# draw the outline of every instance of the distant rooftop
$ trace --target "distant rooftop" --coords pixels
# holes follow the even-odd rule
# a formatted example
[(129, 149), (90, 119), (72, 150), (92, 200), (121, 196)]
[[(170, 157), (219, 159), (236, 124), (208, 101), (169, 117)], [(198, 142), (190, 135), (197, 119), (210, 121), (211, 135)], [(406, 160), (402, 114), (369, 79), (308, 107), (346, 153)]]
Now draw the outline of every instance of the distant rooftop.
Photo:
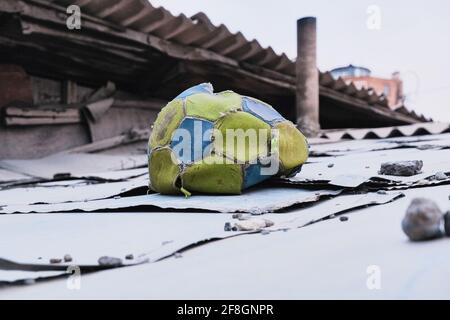
[(351, 64), (347, 65), (349, 66), (340, 67), (332, 69), (331, 72), (333, 78), (337, 79), (340, 77), (355, 77), (370, 76), (371, 74), (371, 70), (367, 68), (359, 66), (355, 66)]

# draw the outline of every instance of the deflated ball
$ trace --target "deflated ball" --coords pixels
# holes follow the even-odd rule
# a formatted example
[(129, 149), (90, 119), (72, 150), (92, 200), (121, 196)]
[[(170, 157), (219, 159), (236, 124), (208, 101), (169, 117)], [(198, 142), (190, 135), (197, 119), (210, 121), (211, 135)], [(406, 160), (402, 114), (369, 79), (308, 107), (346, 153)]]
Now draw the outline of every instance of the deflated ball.
[(292, 123), (284, 118), (271, 106), (257, 99), (240, 95), (231, 91), (215, 93), (211, 84), (203, 83), (186, 90), (165, 106), (157, 116), (149, 141), (149, 151), (148, 155), (150, 184), (150, 189), (163, 194), (189, 194), (194, 193), (227, 194), (239, 194), (245, 189), (274, 176), (291, 176), (299, 172), (308, 155), (308, 145), (305, 137)]

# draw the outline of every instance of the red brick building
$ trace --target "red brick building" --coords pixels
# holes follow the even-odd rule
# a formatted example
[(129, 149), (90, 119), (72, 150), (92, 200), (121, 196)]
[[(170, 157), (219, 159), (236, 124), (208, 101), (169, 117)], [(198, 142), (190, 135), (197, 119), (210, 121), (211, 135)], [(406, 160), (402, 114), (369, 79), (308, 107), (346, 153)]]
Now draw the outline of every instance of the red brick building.
[(402, 81), (398, 72), (394, 72), (390, 79), (375, 77), (372, 76), (370, 70), (366, 68), (350, 65), (345, 67), (336, 68), (331, 71), (332, 76), (336, 79), (340, 77), (348, 84), (352, 82), (356, 88), (361, 89), (363, 88), (367, 89), (372, 88), (378, 95), (382, 94), (387, 97), (389, 108), (394, 109), (403, 105), (404, 99), (402, 84)]

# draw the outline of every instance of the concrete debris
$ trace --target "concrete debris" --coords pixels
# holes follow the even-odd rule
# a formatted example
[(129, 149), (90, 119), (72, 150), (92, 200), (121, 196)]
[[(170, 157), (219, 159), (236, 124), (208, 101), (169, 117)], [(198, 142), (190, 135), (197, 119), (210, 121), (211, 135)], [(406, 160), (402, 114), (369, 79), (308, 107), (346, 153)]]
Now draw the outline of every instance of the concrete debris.
[(64, 172), (62, 173), (56, 173), (53, 175), (53, 179), (56, 180), (62, 180), (71, 178), (71, 173), (69, 172)]
[(63, 260), (64, 258), (64, 262), (71, 262), (73, 259), (70, 254), (65, 254)]
[(422, 150), (426, 150), (435, 149), (439, 147), (431, 144), (424, 144), (422, 145), (417, 146), (417, 149)]
[(447, 175), (443, 172), (438, 172), (434, 175), (434, 179), (437, 180), (445, 180), (447, 179)]
[(255, 218), (255, 219), (242, 220), (236, 223), (235, 226), (236, 227), (238, 231), (254, 231), (273, 226), (275, 224), (271, 221), (266, 219), (259, 219)]
[(418, 181), (413, 185), (419, 186), (423, 186), (431, 184), (430, 183), (430, 181), (425, 179), (422, 179)]
[(420, 173), (423, 165), (423, 162), (420, 160), (413, 160), (409, 161), (404, 161), (388, 162), (382, 163), (380, 169), (379, 174), (385, 175), (402, 176), (410, 176), (415, 175)]
[(250, 215), (245, 215), (241, 213), (235, 213), (237, 214), (233, 214), (232, 217), (234, 219), (241, 220), (245, 220), (250, 219)]
[(431, 239), (439, 237), (442, 235), (441, 226), (443, 215), (442, 211), (439, 208), (436, 203), (431, 200), (424, 198), (414, 198), (407, 209), (406, 214), (402, 221), (402, 229), (411, 241), (419, 241)]
[(117, 267), (122, 265), (122, 259), (114, 257), (104, 256), (103, 256), (98, 259), (98, 264), (102, 266)]

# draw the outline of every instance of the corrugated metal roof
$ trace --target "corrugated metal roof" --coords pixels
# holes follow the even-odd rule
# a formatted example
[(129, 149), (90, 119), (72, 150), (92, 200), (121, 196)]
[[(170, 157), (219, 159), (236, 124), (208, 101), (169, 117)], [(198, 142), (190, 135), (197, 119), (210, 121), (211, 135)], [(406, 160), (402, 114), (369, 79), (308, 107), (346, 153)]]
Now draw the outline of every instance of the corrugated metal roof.
[[(416, 138), (407, 137), (368, 141), (339, 141), (320, 146), (320, 151), (334, 153), (331, 157), (312, 156), (299, 175), (306, 178), (317, 187), (328, 189), (337, 176), (357, 174), (365, 177), (364, 188), (347, 187), (347, 191), (307, 206), (293, 207), (288, 211), (255, 216), (245, 214), (239, 218), (226, 213), (189, 212), (195, 201), (211, 206), (243, 206), (252, 209), (253, 205), (244, 201), (246, 194), (258, 206), (292, 200), (301, 201), (297, 194), (314, 194), (317, 190), (298, 183), (281, 192), (281, 188), (267, 188), (237, 196), (238, 201), (218, 196), (206, 202), (203, 196), (195, 196), (189, 199), (179, 198), (166, 203), (164, 212), (124, 212), (32, 214), (0, 215), (2, 221), (0, 233), (5, 240), (0, 242), (0, 283), (39, 278), (46, 279), (64, 274), (69, 262), (48, 263), (51, 258), (57, 258), (69, 253), (81, 270), (99, 271), (106, 268), (98, 264), (98, 258), (104, 254), (123, 259), (125, 267), (94, 273), (82, 279), (82, 290), (67, 290), (66, 277), (32, 286), (9, 287), (1, 292), (3, 298), (118, 298), (222, 298), (226, 296), (252, 296), (260, 298), (325, 298), (348, 297), (348, 291), (353, 298), (408, 297), (434, 296), (440, 298), (448, 296), (448, 288), (440, 284), (448, 272), (447, 239), (417, 243), (408, 241), (401, 229), (401, 220), (408, 204), (414, 197), (425, 197), (433, 200), (443, 209), (447, 207), (449, 194), (448, 149), (419, 149), (424, 143), (449, 146), (450, 134), (443, 134)], [(422, 173), (409, 177), (387, 176), (380, 180), (376, 169), (386, 160), (422, 159), (424, 163)], [(245, 233), (237, 231), (224, 231), (224, 223), (238, 223), (239, 219), (267, 219), (274, 223), (271, 227)], [(366, 289), (367, 267), (378, 265), (391, 284), (376, 292)], [(112, 198), (105, 200), (91, 200), (81, 205), (87, 206), (93, 203), (116, 201)], [(408, 143), (409, 149), (399, 151), (395, 144)], [(161, 205), (162, 197), (148, 197), (147, 206), (157, 198)], [(135, 197), (125, 196), (124, 199), (135, 205)], [(437, 179), (436, 172), (442, 172), (446, 179)], [(110, 290), (112, 280), (120, 290)], [(175, 207), (186, 208), (183, 212), (173, 212)], [(400, 192), (388, 190), (394, 187), (404, 189)], [(25, 194), (23, 188), (16, 188), (18, 194)], [(338, 278), (330, 269), (340, 271)], [(390, 144), (395, 148), (381, 150)], [(347, 219), (335, 219), (345, 214)], [(75, 205), (67, 202), (59, 205)], [(303, 290), (292, 290), (294, 286)], [(133, 258), (125, 259), (131, 253)]]
[[(107, 20), (121, 26), (145, 33), (151, 34), (165, 40), (179, 44), (196, 47), (211, 51), (239, 62), (243, 62), (295, 77), (295, 62), (287, 57), (285, 53), (277, 54), (271, 46), (265, 48), (255, 39), (249, 40), (240, 32), (232, 33), (223, 23), (216, 27), (203, 12), (198, 13), (189, 18), (183, 14), (176, 16), (169, 11), (162, 7), (155, 7), (149, 1), (143, 0), (78, 0), (74, 1), (64, 0), (43, 0), (43, 1), (61, 5), (76, 4), (85, 12), (96, 17)], [(385, 96), (376, 94), (372, 88), (356, 88), (352, 83), (348, 85), (342, 78), (334, 79), (329, 72), (320, 72), (320, 85), (346, 94), (364, 101), (370, 105), (377, 105), (388, 108), (388, 102)], [(407, 111), (405, 114), (419, 121), (427, 121), (425, 117)]]
[(337, 129), (323, 130), (321, 137), (332, 140), (332, 141), (344, 139), (378, 139), (394, 137), (410, 136), (414, 136), (445, 133), (450, 132), (450, 123), (432, 122), (427, 123), (423, 123), (401, 126), (376, 128), (352, 129)]
[[(119, 210), (123, 212), (139, 210), (141, 208), (150, 211), (155, 208), (163, 210), (178, 210), (197, 211), (202, 210), (225, 213), (242, 212), (260, 214), (282, 210), (295, 205), (315, 202), (326, 196), (334, 196), (340, 193), (340, 190), (308, 190), (294, 189), (287, 187), (255, 189), (244, 194), (218, 197), (213, 202), (210, 195), (199, 195), (186, 199), (179, 196), (152, 194), (127, 197), (119, 197), (109, 198), (115, 194), (121, 194), (129, 189), (146, 185), (136, 180), (135, 185), (130, 182), (118, 183), (108, 183), (104, 185), (96, 185), (89, 187), (82, 185), (73, 187), (68, 190), (57, 190), (58, 195), (52, 195), (42, 190), (37, 190), (24, 199), (20, 204), (7, 205), (1, 208), (0, 214), (7, 213), (28, 213), (71, 212), (75, 211), (92, 212), (106, 210)], [(12, 197), (11, 203), (20, 201), (17, 190), (0, 191), (6, 196)], [(80, 192), (79, 196), (73, 198), (70, 202), (70, 192)], [(61, 194), (60, 201), (52, 202)], [(35, 200), (38, 196), (42, 199), (36, 204)], [(35, 204), (25, 204), (33, 200)], [(92, 201), (92, 196), (98, 199)], [(88, 193), (92, 190), (92, 195)], [(277, 201), (273, 201), (274, 197)]]
[[(182, 258), (170, 258), (156, 263), (99, 272), (82, 278), (82, 290), (67, 290), (64, 279), (31, 286), (22, 286), (4, 290), (0, 294), (5, 299), (221, 299), (356, 299), (448, 299), (450, 290), (448, 275), (450, 260), (448, 253), (448, 238), (418, 243), (409, 242), (401, 230), (401, 221), (408, 203), (415, 197), (431, 197), (443, 209), (448, 203), (449, 186), (437, 187), (405, 190), (406, 196), (396, 201), (379, 206), (375, 206), (344, 214), (349, 220), (342, 223), (339, 218), (329, 219), (298, 229), (262, 235), (258, 234), (230, 238), (212, 243), (184, 252)], [(318, 207), (314, 206), (297, 212), (297, 216), (316, 216)], [(380, 289), (372, 281), (377, 271), (380, 276)], [(335, 201), (335, 208), (344, 204)], [(111, 290), (112, 282), (118, 290)]]
[(74, 1), (60, 0), (48, 0), (46, 1), (62, 5), (76, 4), (85, 12), (122, 26), (146, 33), (150, 33), (162, 39), (171, 41), (180, 44), (203, 48), (231, 58), (237, 61), (244, 61), (283, 73), (295, 75), (295, 69), (292, 62), (285, 54), (277, 55), (271, 47), (263, 48), (257, 40), (248, 41), (241, 32), (233, 33), (224, 25), (214, 26), (204, 13), (198, 13), (190, 18), (182, 14), (175, 16), (163, 7), (154, 7), (150, 2), (143, 0), (78, 0)]
[[(87, 213), (80, 218), (80, 214), (37, 215), (4, 215), (1, 235), (8, 238), (11, 242), (4, 242), (0, 246), (2, 253), (0, 260), (0, 282), (11, 282), (25, 279), (46, 278), (65, 273), (65, 268), (70, 265), (93, 268), (97, 263), (98, 258), (106, 254), (123, 259), (126, 255), (133, 254), (133, 259), (128, 259), (129, 265), (145, 262), (155, 262), (161, 258), (171, 255), (197, 243), (211, 239), (223, 239), (249, 233), (237, 231), (233, 232), (224, 231), (224, 224), (233, 220), (229, 214), (183, 213), (154, 212), (150, 214), (101, 212), (103, 213)], [(387, 203), (398, 198), (399, 192), (380, 194), (379, 193), (349, 195), (323, 202), (306, 214), (295, 212), (280, 214), (265, 214), (264, 218), (275, 223), (268, 230), (274, 231), (297, 228), (322, 219), (332, 214), (336, 214), (364, 206)], [(74, 261), (48, 264), (51, 258), (62, 257), (69, 252)], [(259, 216), (242, 215), (246, 221), (262, 220)], [(56, 274), (48, 272), (56, 269), (63, 270)], [(42, 226), (39, 230), (34, 229), (37, 223)], [(9, 270), (5, 268), (5, 264), (10, 265)], [(34, 272), (24, 273), (23, 269)], [(7, 245), (13, 241), (15, 246)], [(127, 230), (133, 230), (132, 235)]]

